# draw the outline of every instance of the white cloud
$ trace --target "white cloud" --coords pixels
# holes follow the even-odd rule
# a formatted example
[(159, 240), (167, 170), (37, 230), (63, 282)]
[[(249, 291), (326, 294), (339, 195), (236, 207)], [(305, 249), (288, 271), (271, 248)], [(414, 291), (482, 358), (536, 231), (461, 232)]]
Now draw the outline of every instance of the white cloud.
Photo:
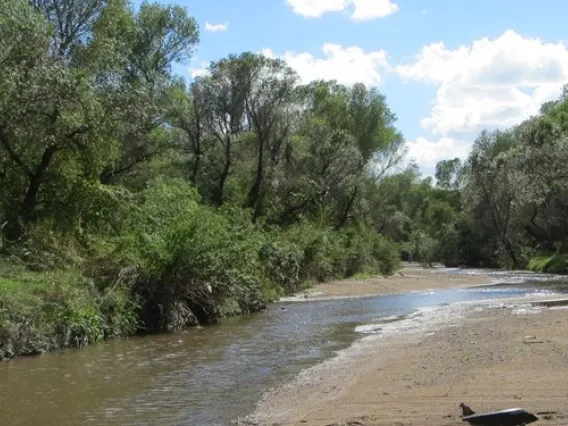
[(307, 17), (321, 17), (323, 14), (331, 12), (339, 12), (348, 9), (352, 11), (351, 18), (353, 20), (362, 21), (385, 17), (395, 13), (399, 10), (398, 4), (391, 0), (286, 0), (286, 2), (293, 10), (297, 14)]
[(434, 173), (437, 162), (441, 160), (457, 158), (466, 159), (473, 143), (462, 140), (446, 137), (441, 138), (437, 141), (430, 141), (423, 137), (419, 137), (412, 141), (407, 141), (407, 148), (406, 163), (413, 159), (420, 167), (422, 173), (426, 175)]
[[(286, 52), (280, 56), (297, 72), (304, 83), (320, 79), (330, 80), (335, 79), (341, 84), (349, 85), (360, 82), (372, 86), (378, 86), (381, 81), (380, 70), (388, 68), (387, 53), (383, 50), (367, 52), (356, 46), (346, 47), (331, 43), (327, 43), (322, 46), (323, 57), (317, 57), (307, 52)], [(270, 57), (275, 57), (274, 53), (269, 49), (263, 49), (262, 53)]]
[(429, 83), (438, 86), (436, 98), (429, 116), (421, 121), (422, 126), (442, 135), (449, 135), (455, 132), (475, 132), (483, 128), (509, 127), (537, 112), (541, 104), (558, 96), (561, 88), (568, 80), (568, 51), (563, 43), (548, 43), (536, 38), (524, 37), (509, 29), (496, 39), (485, 38), (475, 41), (470, 46), (461, 46), (453, 50), (447, 48), (442, 41), (425, 46), (413, 63), (396, 67), (397, 74), (405, 78)]
[(208, 74), (209, 72), (209, 68), (208, 70), (209, 63), (206, 61), (201, 61), (199, 66), (195, 67), (190, 67), (189, 69), (189, 73), (192, 79), (193, 78), (200, 77)]
[(204, 27), (205, 31), (214, 33), (219, 32), (223, 32), (227, 30), (229, 26), (229, 23), (217, 24), (212, 24), (208, 22), (206, 22)]

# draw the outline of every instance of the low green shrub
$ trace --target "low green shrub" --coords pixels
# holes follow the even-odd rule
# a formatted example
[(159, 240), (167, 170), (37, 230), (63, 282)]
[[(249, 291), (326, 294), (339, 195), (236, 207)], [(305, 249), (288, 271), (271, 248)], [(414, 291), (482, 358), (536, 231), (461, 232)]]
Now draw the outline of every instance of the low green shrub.
[(529, 260), (527, 268), (532, 271), (542, 273), (564, 274), (568, 273), (568, 254), (561, 254), (557, 254), (549, 255), (544, 254), (538, 255), (533, 257)]
[(376, 235), (373, 245), (373, 257), (377, 260), (380, 273), (384, 275), (393, 275), (400, 267), (400, 263), (401, 259), (400, 254), (400, 249), (399, 245), (380, 235)]
[(129, 247), (122, 247), (129, 253), (134, 253), (138, 261), (139, 277), (135, 290), (143, 302), (143, 318), (147, 329), (167, 329), (176, 328), (192, 323), (213, 320), (229, 315), (252, 312), (263, 308), (267, 304), (262, 290), (264, 277), (258, 254), (262, 243), (257, 231), (250, 221), (240, 220), (229, 212), (224, 213), (205, 206), (199, 206), (169, 226), (156, 228), (152, 233), (139, 232), (131, 242), (136, 243)]
[(55, 270), (44, 272), (34, 272), (17, 267), (11, 268), (5, 266), (1, 269), (0, 284), (0, 359), (46, 352), (68, 347), (77, 347), (100, 341), (107, 337), (124, 336), (134, 334), (138, 327), (137, 308), (127, 291), (117, 286), (100, 292), (92, 280), (84, 278), (78, 270)]
[(267, 242), (263, 244), (259, 252), (259, 257), (266, 275), (269, 282), (276, 283), (282, 289), (281, 293), (288, 294), (299, 291), (301, 286), (301, 267), (304, 256), (303, 252), (296, 244), (284, 242)]

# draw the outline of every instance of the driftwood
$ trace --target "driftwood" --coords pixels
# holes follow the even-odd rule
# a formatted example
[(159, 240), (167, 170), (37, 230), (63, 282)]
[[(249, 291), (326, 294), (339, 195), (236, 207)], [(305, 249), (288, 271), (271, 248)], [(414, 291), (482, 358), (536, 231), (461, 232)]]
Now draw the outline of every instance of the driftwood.
[(462, 420), (473, 426), (521, 426), (530, 424), (538, 420), (536, 416), (523, 409), (515, 408), (499, 411), (477, 414), (469, 407), (463, 403), (459, 404), (462, 411)]

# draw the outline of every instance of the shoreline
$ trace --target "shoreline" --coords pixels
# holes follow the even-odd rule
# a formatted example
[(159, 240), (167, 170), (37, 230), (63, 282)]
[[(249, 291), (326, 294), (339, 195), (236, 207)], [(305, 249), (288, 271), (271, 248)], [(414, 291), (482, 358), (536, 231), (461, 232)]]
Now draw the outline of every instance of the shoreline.
[(458, 404), (463, 401), (479, 412), (496, 410), (520, 406), (532, 412), (551, 411), (547, 416), (558, 424), (568, 424), (568, 403), (563, 396), (568, 394), (568, 372), (565, 367), (568, 356), (568, 338), (564, 337), (568, 319), (568, 310), (565, 306), (554, 307), (534, 306), (531, 302), (558, 298), (550, 295), (534, 295), (522, 297), (478, 302), (464, 302), (436, 308), (418, 310), (404, 319), (372, 328), (376, 333), (364, 334), (350, 347), (338, 352), (336, 356), (304, 371), (291, 382), (266, 392), (251, 415), (237, 421), (238, 425), (321, 426), (444, 425), (462, 425)]
[(291, 296), (283, 297), (278, 302), (294, 302), (364, 298), (382, 295), (434, 291), (445, 289), (470, 287), (491, 285), (496, 283), (497, 279), (486, 274), (449, 274), (447, 270), (436, 268), (427, 268), (411, 264), (405, 265), (392, 276), (378, 276), (361, 279), (355, 278), (316, 284), (314, 287)]

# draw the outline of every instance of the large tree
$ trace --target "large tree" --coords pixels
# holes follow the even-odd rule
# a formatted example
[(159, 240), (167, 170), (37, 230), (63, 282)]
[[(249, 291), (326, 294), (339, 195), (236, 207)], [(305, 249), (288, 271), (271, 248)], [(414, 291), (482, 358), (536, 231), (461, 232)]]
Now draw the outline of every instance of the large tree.
[(10, 196), (4, 199), (4, 214), (9, 224), (3, 230), (13, 238), (21, 236), (27, 223), (43, 214), (52, 214), (58, 204), (64, 208), (67, 197), (76, 196), (80, 181), (100, 179), (105, 182), (117, 173), (130, 169), (134, 163), (147, 159), (154, 149), (152, 131), (162, 125), (172, 80), (170, 67), (173, 62), (188, 59), (197, 40), (196, 24), (183, 8), (143, 4), (136, 15), (123, 0), (3, 0), (0, 4), (0, 155), (2, 187), (10, 188)]

